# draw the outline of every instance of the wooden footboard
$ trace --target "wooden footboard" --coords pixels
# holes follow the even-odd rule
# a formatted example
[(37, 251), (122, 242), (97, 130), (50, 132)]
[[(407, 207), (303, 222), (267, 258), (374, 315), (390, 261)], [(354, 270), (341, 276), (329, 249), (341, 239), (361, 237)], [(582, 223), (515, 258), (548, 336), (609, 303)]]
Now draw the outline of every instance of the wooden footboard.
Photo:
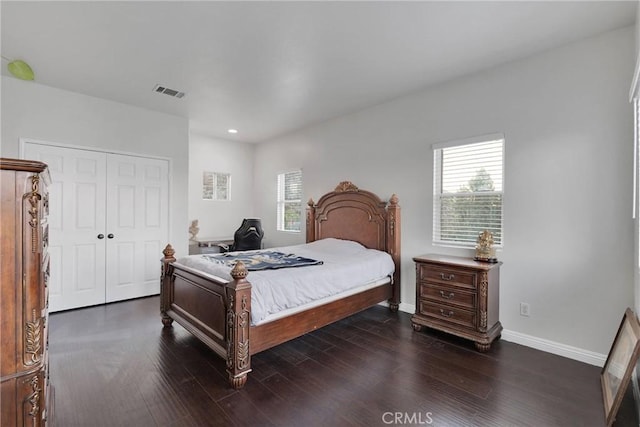
[[(277, 320), (251, 327), (251, 344), (250, 353), (254, 354), (295, 338), (352, 315), (382, 302), (393, 298), (394, 286), (387, 283), (357, 294), (327, 303)], [(396, 311), (397, 307), (390, 306), (391, 311)]]
[(187, 268), (182, 268), (179, 264), (175, 264), (174, 250), (168, 244), (163, 252), (161, 286), (161, 309), (162, 323), (168, 328), (174, 320), (190, 332), (227, 361), (227, 369), (230, 383), (236, 390), (243, 386), (251, 369), (249, 339), (251, 300), (251, 285), (246, 279), (247, 271), (243, 263), (239, 261), (231, 272), (233, 280), (229, 282), (199, 275)]

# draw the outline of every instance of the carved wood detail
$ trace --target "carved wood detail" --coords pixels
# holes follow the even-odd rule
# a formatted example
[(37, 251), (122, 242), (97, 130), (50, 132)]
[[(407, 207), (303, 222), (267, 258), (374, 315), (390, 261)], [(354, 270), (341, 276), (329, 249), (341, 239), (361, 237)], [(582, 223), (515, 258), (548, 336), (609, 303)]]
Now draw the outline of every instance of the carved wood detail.
[(28, 416), (32, 418), (33, 425), (39, 425), (38, 418), (40, 414), (40, 400), (42, 389), (40, 382), (40, 375), (36, 374), (31, 378), (27, 378), (24, 383), (28, 384), (31, 388), (31, 393), (25, 397), (24, 403), (25, 407), (25, 411)]
[[(23, 352), (23, 365), (29, 367), (38, 364), (41, 360), (41, 319), (36, 313), (36, 309), (32, 308), (35, 301), (31, 300), (27, 288), (34, 270), (28, 266), (33, 263), (32, 256), (28, 255), (27, 250), (27, 238), (30, 243), (30, 250), (31, 254), (35, 254), (40, 251), (38, 239), (38, 229), (40, 225), (39, 204), (42, 197), (39, 193), (40, 181), (40, 175), (36, 172), (30, 177), (31, 185), (31, 191), (23, 195), (23, 202), (28, 201), (26, 208), (28, 215), (28, 223), (31, 229), (30, 238), (25, 237), (26, 229), (22, 229), (23, 237), (23, 254), (22, 258), (23, 270), (23, 298), (22, 303), (23, 307), (22, 312), (24, 325)], [(42, 266), (37, 266), (35, 271), (39, 271)], [(27, 317), (31, 314), (31, 320)], [(33, 277), (38, 277), (37, 273)]]
[(349, 181), (341, 181), (336, 187), (334, 191), (336, 192), (340, 192), (355, 191), (355, 192), (359, 191), (359, 188), (351, 182)]
[(39, 202), (42, 198), (38, 191), (39, 191), (39, 186), (40, 178), (39, 174), (34, 174), (31, 178), (32, 183), (31, 192), (26, 194), (25, 196), (28, 200), (30, 205), (28, 212), (30, 216), (29, 224), (32, 228), (31, 241), (31, 252), (36, 254), (38, 247), (38, 231), (39, 221), (38, 208)]
[(395, 235), (396, 221), (396, 216), (395, 211), (398, 207), (398, 198), (396, 194), (393, 194), (390, 199), (389, 204), (388, 214), (389, 218), (388, 218), (390, 234), (391, 239)]
[(164, 261), (167, 262), (172, 262), (176, 260), (177, 259), (173, 256), (175, 255), (175, 251), (171, 245), (169, 244), (168, 243), (163, 251), (164, 257)]
[(316, 230), (315, 225), (315, 215), (316, 217), (315, 209), (315, 204), (311, 197), (307, 203), (306, 214), (306, 242), (311, 242), (316, 240), (315, 234)]
[(25, 327), (24, 350), (25, 359), (24, 362), (25, 366), (31, 366), (37, 364), (41, 361), (41, 333), (42, 329), (41, 318), (36, 315), (36, 310), (32, 309), (32, 321), (26, 322)]
[(478, 352), (483, 353), (485, 353), (489, 351), (491, 344), (492, 343), (486, 343), (474, 342), (475, 346)]
[(480, 275), (480, 284), (479, 288), (480, 296), (479, 302), (480, 322), (479, 329), (482, 333), (487, 331), (487, 300), (488, 280), (488, 276), (486, 271), (482, 271)]
[(232, 338), (234, 336), (235, 324), (235, 311), (234, 313), (235, 298), (234, 294), (230, 294), (228, 298), (227, 323), (227, 355), (226, 366), (228, 371), (232, 371), (234, 369), (235, 361), (235, 347)]
[(241, 387), (245, 384), (247, 374), (251, 371), (250, 354), (250, 328), (251, 286), (246, 279), (248, 272), (243, 262), (238, 261), (235, 265), (230, 274), (234, 280), (227, 287), (227, 299), (228, 303), (227, 316), (227, 370), (231, 386), (236, 389)]

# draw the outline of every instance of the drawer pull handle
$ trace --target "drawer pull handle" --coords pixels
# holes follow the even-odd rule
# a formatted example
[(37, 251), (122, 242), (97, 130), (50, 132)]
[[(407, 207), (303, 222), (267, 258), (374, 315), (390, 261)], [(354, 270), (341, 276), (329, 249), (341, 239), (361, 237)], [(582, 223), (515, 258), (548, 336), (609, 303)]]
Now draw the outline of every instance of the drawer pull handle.
[(447, 295), (444, 291), (440, 290), (440, 296), (445, 299), (449, 299), (453, 298), (455, 294), (453, 292), (449, 292)]
[(447, 314), (443, 309), (440, 309), (440, 313), (443, 317), (447, 317), (448, 318), (454, 315), (454, 313), (453, 311), (449, 311)]
[(444, 273), (440, 273), (440, 276), (442, 280), (446, 280), (449, 281), (454, 280), (455, 276), (454, 274), (445, 275)]

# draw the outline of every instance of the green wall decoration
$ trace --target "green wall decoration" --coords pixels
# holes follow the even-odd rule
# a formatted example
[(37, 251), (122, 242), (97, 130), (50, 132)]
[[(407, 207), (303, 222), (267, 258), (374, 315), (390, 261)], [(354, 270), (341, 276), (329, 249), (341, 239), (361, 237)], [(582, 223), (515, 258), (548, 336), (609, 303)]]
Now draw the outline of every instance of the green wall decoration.
[(8, 68), (9, 72), (17, 78), (24, 80), (34, 80), (34, 72), (28, 64), (22, 60), (14, 60), (8, 64)]
[(17, 60), (11, 60), (3, 56), (1, 57), (9, 62), (7, 68), (10, 73), (15, 77), (19, 79), (26, 80), (34, 80), (34, 73), (31, 67), (24, 61), (19, 59)]

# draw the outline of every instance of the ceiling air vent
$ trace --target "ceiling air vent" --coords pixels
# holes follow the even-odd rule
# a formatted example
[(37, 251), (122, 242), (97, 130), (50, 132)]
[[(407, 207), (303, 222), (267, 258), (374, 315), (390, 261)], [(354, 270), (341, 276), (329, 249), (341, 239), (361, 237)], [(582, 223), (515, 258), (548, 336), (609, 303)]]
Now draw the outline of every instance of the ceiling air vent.
[(179, 98), (183, 98), (185, 94), (182, 92), (172, 89), (160, 85), (156, 85), (153, 90), (154, 92), (161, 93), (174, 97)]

